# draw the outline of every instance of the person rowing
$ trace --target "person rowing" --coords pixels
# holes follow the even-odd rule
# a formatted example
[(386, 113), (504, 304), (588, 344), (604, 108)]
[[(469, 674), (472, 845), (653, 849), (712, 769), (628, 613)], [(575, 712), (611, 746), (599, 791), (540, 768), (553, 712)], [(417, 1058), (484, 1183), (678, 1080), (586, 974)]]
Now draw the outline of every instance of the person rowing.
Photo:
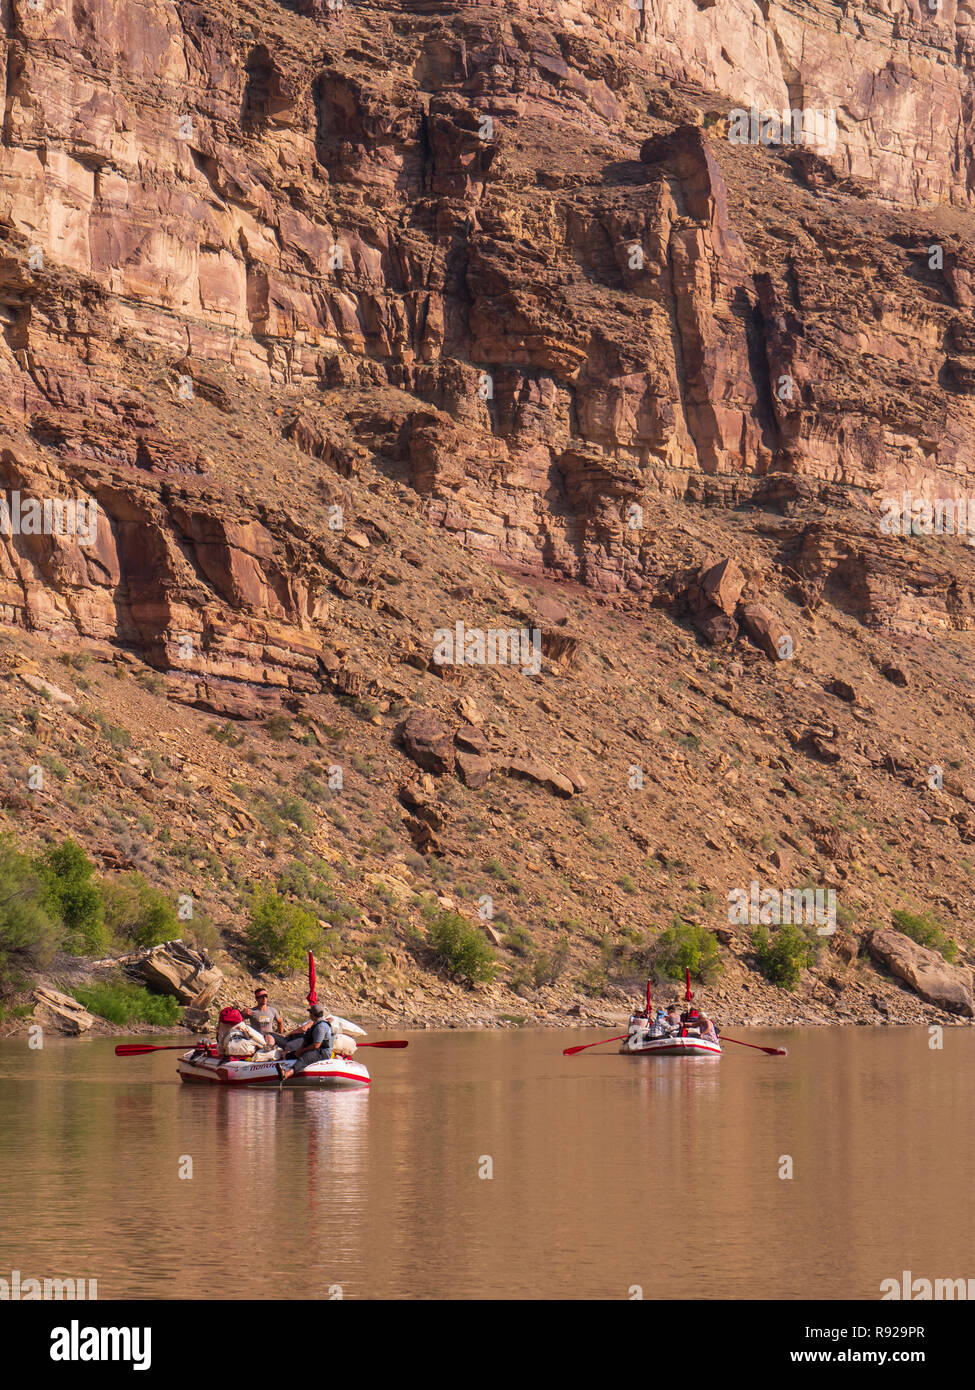
[(301, 1073), (318, 1060), (327, 1060), (331, 1057), (333, 1036), (331, 1027), (324, 1017), (324, 1010), (316, 1004), (311, 1006), (309, 1013), (310, 1020), (309, 1025), (303, 1034), (297, 1035), (300, 1040), (285, 1047), (286, 1055), (293, 1058), (293, 1064), (289, 1065), (287, 1061), (275, 1063), (281, 1081), (287, 1080)]

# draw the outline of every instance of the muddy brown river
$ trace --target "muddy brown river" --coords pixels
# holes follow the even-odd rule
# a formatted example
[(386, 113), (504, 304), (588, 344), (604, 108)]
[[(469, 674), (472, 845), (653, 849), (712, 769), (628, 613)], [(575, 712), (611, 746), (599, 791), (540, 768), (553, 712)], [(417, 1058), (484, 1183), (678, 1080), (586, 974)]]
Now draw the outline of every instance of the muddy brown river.
[(361, 1052), (374, 1078), (371, 1092), (344, 1094), (186, 1086), (177, 1080), (173, 1051), (116, 1060), (112, 1040), (53, 1041), (35, 1052), (22, 1039), (0, 1043), (0, 1276), (97, 1278), (98, 1298), (555, 1298), (805, 1298), (878, 1300), (885, 1278), (975, 1278), (972, 1160), (975, 1031), (946, 1028), (941, 1049), (931, 1048), (927, 1029), (730, 1029), (735, 1037), (789, 1048), (785, 1059), (728, 1046), (721, 1061), (622, 1057), (611, 1046), (566, 1059), (561, 1049), (599, 1036), (590, 1030), (408, 1032), (409, 1050)]

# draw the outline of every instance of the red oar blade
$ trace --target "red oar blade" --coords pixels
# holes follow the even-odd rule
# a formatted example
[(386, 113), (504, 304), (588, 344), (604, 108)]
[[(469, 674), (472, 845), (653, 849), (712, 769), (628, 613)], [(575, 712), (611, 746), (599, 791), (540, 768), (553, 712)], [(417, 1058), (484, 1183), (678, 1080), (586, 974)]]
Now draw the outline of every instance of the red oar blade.
[(359, 1043), (357, 1048), (368, 1047), (372, 1047), (392, 1049), (402, 1049), (409, 1046), (408, 1040), (379, 1040), (377, 1041)]
[(578, 1045), (563, 1050), (563, 1055), (567, 1056), (576, 1054), (591, 1047), (595, 1047), (603, 1044), (623, 1040), (629, 1035), (619, 1035), (612, 1038), (598, 1040), (590, 1044)]
[(185, 1051), (191, 1049), (194, 1044), (190, 1041), (175, 1045), (153, 1045), (131, 1044), (120, 1044), (115, 1047), (115, 1055), (121, 1057), (141, 1055), (161, 1050), (176, 1050)]

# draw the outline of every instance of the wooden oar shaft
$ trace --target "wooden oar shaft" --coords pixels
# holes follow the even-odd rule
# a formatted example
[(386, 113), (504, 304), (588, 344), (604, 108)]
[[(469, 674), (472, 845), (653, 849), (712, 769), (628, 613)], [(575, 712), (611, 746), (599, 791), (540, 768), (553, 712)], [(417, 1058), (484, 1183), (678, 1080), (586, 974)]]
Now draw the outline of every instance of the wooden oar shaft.
[(762, 1051), (768, 1055), (777, 1056), (784, 1056), (788, 1055), (786, 1049), (781, 1049), (746, 1043), (720, 1034), (719, 1040), (721, 1044), (728, 1042), (738, 1045)]
[(607, 1043), (623, 1040), (629, 1035), (619, 1035), (616, 1037), (604, 1039), (589, 1044), (579, 1045), (569, 1048), (563, 1050), (563, 1055), (573, 1055), (588, 1048), (598, 1046)]
[[(161, 1050), (190, 1050), (194, 1045), (188, 1042), (175, 1045), (159, 1045), (121, 1044), (116, 1046), (115, 1055), (121, 1057), (143, 1055)], [(371, 1042), (358, 1043), (358, 1047), (374, 1047), (392, 1049), (402, 1049), (409, 1046), (408, 1040), (379, 1040)]]

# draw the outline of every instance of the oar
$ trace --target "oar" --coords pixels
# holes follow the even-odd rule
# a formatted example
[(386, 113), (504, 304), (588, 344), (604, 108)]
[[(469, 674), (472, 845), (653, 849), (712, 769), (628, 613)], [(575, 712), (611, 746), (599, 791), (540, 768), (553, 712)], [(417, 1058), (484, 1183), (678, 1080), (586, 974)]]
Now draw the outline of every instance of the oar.
[(579, 1045), (563, 1050), (563, 1055), (572, 1055), (580, 1052), (588, 1048), (606, 1043), (623, 1040), (630, 1035), (620, 1035), (613, 1038), (605, 1039), (592, 1043), (583, 1045)]
[[(115, 1055), (121, 1057), (140, 1055), (160, 1050), (188, 1050), (194, 1046), (190, 1043), (183, 1043), (176, 1045), (129, 1045), (125, 1044), (117, 1045), (115, 1049)], [(372, 1047), (402, 1049), (409, 1046), (409, 1042), (405, 1040), (380, 1040), (372, 1042), (359, 1043), (358, 1047)]]
[(788, 1055), (786, 1048), (775, 1048), (746, 1043), (720, 1034), (719, 1039), (720, 1043), (730, 1042), (738, 1045), (752, 1048), (756, 1050), (760, 1050), (771, 1056), (784, 1056)]

